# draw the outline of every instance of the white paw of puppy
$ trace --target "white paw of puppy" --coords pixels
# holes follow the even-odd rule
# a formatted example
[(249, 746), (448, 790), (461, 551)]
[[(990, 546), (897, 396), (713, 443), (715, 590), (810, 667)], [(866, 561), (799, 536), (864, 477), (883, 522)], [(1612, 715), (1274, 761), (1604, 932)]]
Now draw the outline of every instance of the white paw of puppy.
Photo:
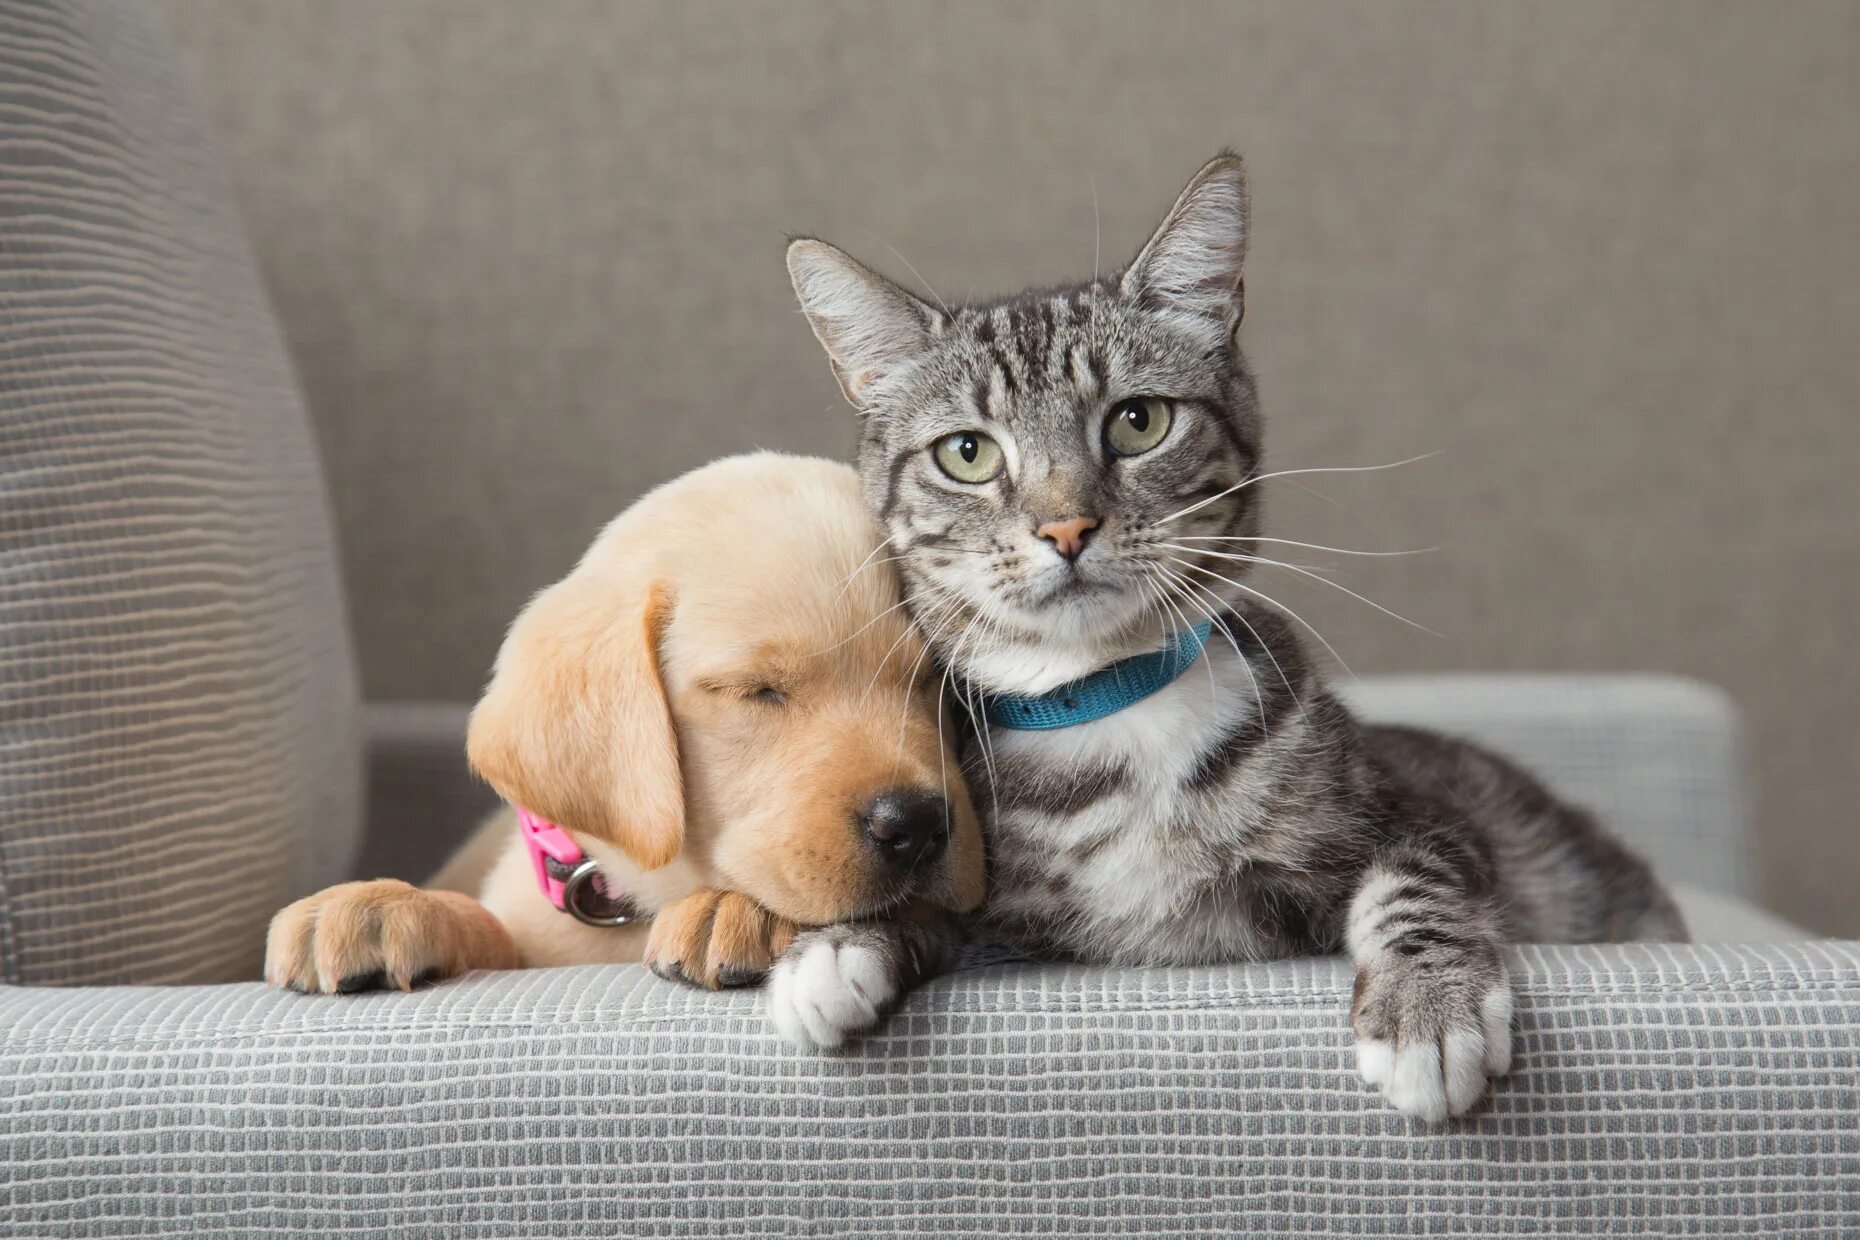
[(838, 925), (809, 931), (799, 936), (774, 965), (767, 987), (768, 1015), (778, 1031), (798, 1048), (809, 1051), (838, 1048), (850, 1036), (873, 1029), (903, 990), (887, 937), (863, 926)]
[(1511, 1067), (1512, 991), (1504, 968), (1465, 962), (1434, 962), (1424, 968), (1411, 959), (1390, 957), (1359, 967), (1352, 1013), (1359, 1073), (1366, 1083), (1380, 1090), (1391, 1106), (1405, 1114), (1433, 1124), (1467, 1113), (1486, 1092), (1488, 1079), (1505, 1075)]

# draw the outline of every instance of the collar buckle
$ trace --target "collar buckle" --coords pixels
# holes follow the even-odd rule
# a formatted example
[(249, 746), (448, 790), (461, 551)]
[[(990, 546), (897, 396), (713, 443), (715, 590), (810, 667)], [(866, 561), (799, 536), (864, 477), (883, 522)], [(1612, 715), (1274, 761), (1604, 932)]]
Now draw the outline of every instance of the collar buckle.
[(542, 894), (553, 906), (589, 926), (618, 928), (642, 919), (644, 913), (629, 899), (612, 895), (606, 887), (598, 860), (587, 856), (563, 828), (518, 806), (519, 828)]
[(599, 862), (592, 858), (586, 858), (572, 870), (563, 886), (564, 909), (582, 924), (598, 927), (618, 927), (630, 924), (640, 919), (641, 913), (631, 900), (611, 896), (602, 880)]

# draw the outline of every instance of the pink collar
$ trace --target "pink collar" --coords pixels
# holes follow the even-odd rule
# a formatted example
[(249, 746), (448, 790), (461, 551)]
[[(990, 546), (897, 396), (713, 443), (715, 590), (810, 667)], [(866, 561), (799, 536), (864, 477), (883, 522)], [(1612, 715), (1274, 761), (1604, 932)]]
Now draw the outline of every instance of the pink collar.
[(517, 806), (519, 830), (531, 860), (541, 892), (559, 910), (566, 912), (585, 924), (602, 927), (625, 926), (644, 916), (632, 900), (612, 895), (597, 860), (587, 856), (564, 828)]

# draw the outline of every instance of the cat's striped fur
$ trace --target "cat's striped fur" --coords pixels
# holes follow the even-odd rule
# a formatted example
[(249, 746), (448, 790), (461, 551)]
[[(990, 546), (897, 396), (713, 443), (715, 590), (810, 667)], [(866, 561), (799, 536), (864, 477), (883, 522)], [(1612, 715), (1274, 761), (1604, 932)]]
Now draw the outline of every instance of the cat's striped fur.
[[(865, 413), (860, 470), (919, 619), (956, 695), (1040, 693), (1149, 648), (1201, 617), (1214, 619), (1217, 635), (1189, 671), (1156, 694), (1095, 722), (1049, 732), (982, 730), (970, 738), (966, 762), (992, 847), (991, 929), (1041, 953), (1128, 964), (1233, 961), (1348, 949), (1358, 968), (1353, 1018), (1363, 1075), (1402, 1110), (1433, 1120), (1468, 1109), (1510, 1061), (1510, 992), (1501, 949), (1506, 940), (1585, 941), (1684, 936), (1675, 907), (1636, 857), (1517, 768), (1476, 746), (1419, 731), (1361, 725), (1322, 685), (1289, 618), (1265, 603), (1244, 572), (1274, 545), (1260, 533), (1261, 428), (1253, 380), (1238, 345), (1247, 196), (1239, 159), (1224, 155), (1203, 168), (1130, 268), (1086, 285), (979, 306), (932, 307), (821, 242), (796, 241), (789, 254), (798, 294), (849, 398)], [(1169, 411), (1160, 441), (1128, 456), (1114, 447), (1108, 419), (1152, 422), (1144, 397)], [(978, 434), (1000, 448), (999, 474), (965, 483), (937, 452), (968, 451)], [(1038, 531), (1079, 516), (1097, 519), (1082, 552)]]

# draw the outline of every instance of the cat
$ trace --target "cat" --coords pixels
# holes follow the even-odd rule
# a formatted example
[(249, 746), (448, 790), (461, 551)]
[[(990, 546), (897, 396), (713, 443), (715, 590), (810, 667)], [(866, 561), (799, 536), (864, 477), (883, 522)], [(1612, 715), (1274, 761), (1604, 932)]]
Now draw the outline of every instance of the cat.
[[(1324, 685), (1292, 620), (1246, 583), (1246, 569), (1277, 541), (1260, 534), (1261, 420), (1254, 380), (1239, 345), (1249, 197), (1241, 158), (1226, 152), (1202, 167), (1129, 267), (1082, 285), (952, 308), (927, 303), (827, 243), (793, 241), (787, 261), (799, 301), (862, 425), (859, 472), (906, 583), (909, 604), (957, 697), (979, 721), (964, 748), (992, 854), (987, 930), (1040, 955), (1125, 965), (1238, 962), (1347, 950), (1357, 969), (1350, 1013), (1361, 1076), (1400, 1111), (1431, 1122), (1467, 1112), (1510, 1065), (1512, 1000), (1504, 944), (1685, 938), (1679, 911), (1639, 858), (1508, 761), (1462, 740), (1357, 721)], [(877, 1009), (952, 949), (918, 923), (908, 946), (884, 922), (832, 931), (839, 943), (800, 944), (775, 978), (792, 992), (808, 949), (818, 976), (835, 950), (862, 952), (867, 1005), (817, 989), (850, 1020)], [(1058, 727), (1021, 727), (1011, 711), (1056, 711)]]

